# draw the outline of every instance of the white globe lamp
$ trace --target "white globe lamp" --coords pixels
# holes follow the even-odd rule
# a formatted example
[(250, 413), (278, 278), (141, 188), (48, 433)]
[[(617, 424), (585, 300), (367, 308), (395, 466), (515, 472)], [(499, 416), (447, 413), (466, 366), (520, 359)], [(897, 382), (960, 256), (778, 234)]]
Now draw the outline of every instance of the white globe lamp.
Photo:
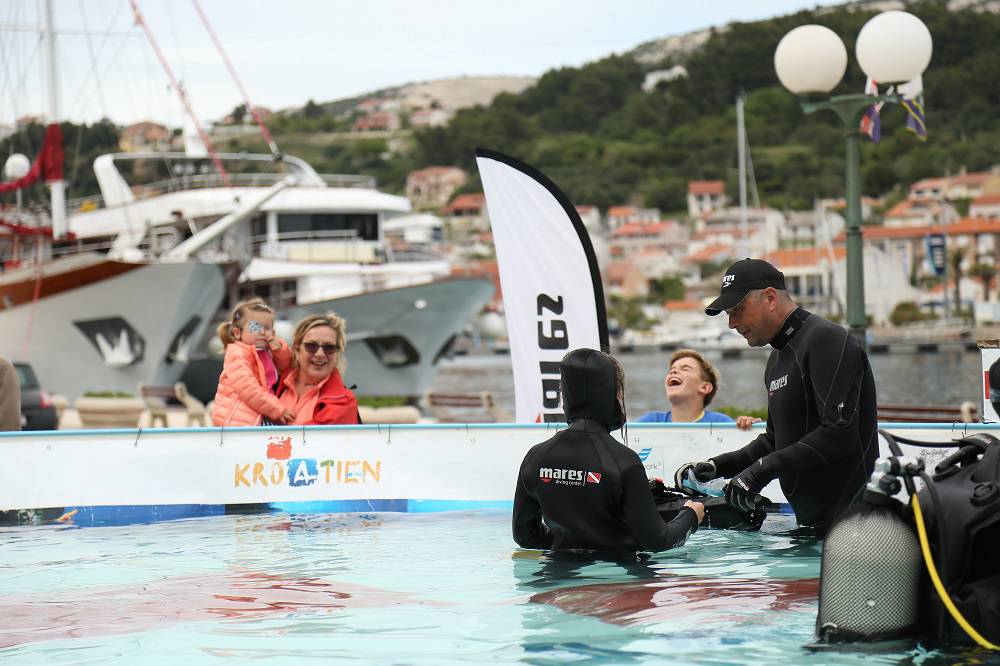
[(787, 33), (780, 41), (775, 51), (774, 62), (776, 74), (784, 87), (796, 94), (815, 93), (829, 93), (841, 80), (846, 70), (847, 62), (846, 48), (838, 35), (830, 29), (823, 26), (810, 24), (798, 27)]
[(866, 75), (881, 84), (899, 83), (909, 81), (922, 73), (929, 65), (932, 53), (932, 37), (926, 25), (917, 17), (904, 11), (886, 11), (875, 16), (863, 26), (858, 36), (855, 50), (858, 63)]
[(9, 156), (4, 165), (4, 176), (6, 180), (13, 181), (22, 178), (30, 171), (31, 165), (30, 161), (25, 155), (18, 153), (14, 153)]

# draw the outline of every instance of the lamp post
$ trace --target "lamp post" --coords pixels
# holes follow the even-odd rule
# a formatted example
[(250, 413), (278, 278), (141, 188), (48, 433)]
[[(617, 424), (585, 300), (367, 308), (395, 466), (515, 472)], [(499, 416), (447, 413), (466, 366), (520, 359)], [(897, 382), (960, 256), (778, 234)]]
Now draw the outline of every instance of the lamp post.
[[(865, 311), (861, 217), (860, 123), (866, 109), (879, 102), (899, 103), (899, 97), (892, 95), (849, 94), (833, 96), (821, 101), (804, 101), (802, 106), (805, 113), (827, 110), (835, 111), (845, 127), (846, 147), (845, 185), (847, 241), (847, 321), (851, 332), (865, 346), (867, 322)], [(875, 16), (863, 26), (858, 36), (855, 51), (859, 65), (866, 75), (880, 84), (891, 84), (911, 81), (923, 73), (930, 61), (932, 49), (931, 34), (920, 19), (904, 11), (888, 11)], [(842, 40), (830, 29), (817, 25), (804, 25), (789, 31), (778, 44), (774, 58), (776, 73), (783, 86), (795, 94), (827, 94), (841, 82), (847, 66), (847, 52)]]

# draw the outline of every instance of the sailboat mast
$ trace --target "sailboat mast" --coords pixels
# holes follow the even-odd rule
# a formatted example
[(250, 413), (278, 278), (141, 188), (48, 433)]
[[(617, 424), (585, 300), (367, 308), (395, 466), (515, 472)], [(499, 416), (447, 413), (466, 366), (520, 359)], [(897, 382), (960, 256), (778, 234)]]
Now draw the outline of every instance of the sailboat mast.
[(746, 143), (744, 117), (744, 98), (741, 93), (736, 99), (738, 159), (739, 200), (740, 210), (740, 229), (742, 256), (749, 257), (749, 245), (746, 178)]
[[(39, 0), (39, 10), (41, 21), (41, 46), (47, 83), (48, 101), (48, 123), (59, 123), (61, 119), (59, 92), (56, 70), (56, 36), (53, 23), (52, 0)], [(67, 231), (65, 180), (49, 180), (53, 240), (65, 238)]]
[(224, 183), (228, 187), (232, 186), (231, 179), (208, 136), (194, 112), (184, 88), (178, 81), (158, 45), (152, 32), (141, 13), (137, 0), (129, 0), (131, 5), (136, 23), (142, 27), (153, 50), (165, 71), (172, 86), (179, 96), (180, 100), (200, 137)]

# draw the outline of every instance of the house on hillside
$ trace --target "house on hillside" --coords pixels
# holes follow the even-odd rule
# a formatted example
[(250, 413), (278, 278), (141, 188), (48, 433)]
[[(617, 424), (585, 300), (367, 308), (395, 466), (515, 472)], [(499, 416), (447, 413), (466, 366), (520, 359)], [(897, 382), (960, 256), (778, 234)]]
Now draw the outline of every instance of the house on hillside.
[(166, 126), (154, 122), (146, 121), (127, 126), (120, 132), (119, 145), (122, 151), (127, 152), (166, 151), (170, 149), (171, 133)]
[(453, 116), (452, 112), (444, 109), (436, 108), (418, 109), (411, 112), (409, 118), (410, 125), (415, 128), (434, 127), (442, 127), (448, 124)]
[(784, 224), (780, 231), (779, 238), (780, 247), (793, 249), (800, 248), (809, 248), (829, 245), (833, 238), (839, 235), (845, 229), (845, 220), (841, 215), (818, 206), (813, 211), (793, 211), (786, 214)]
[[(695, 223), (690, 248), (692, 252), (706, 245), (733, 245), (735, 252), (748, 256), (757, 257), (778, 249), (785, 218), (781, 212), (768, 208), (751, 208), (747, 210), (747, 224), (745, 230), (742, 223), (740, 209), (736, 207), (730, 207), (695, 219)], [(744, 240), (744, 231), (747, 236)]]
[(703, 216), (716, 211), (724, 210), (728, 203), (724, 182), (720, 180), (697, 180), (688, 182), (687, 204), (689, 217), (694, 218)]
[(923, 179), (910, 186), (909, 199), (928, 199), (940, 201), (953, 201), (961, 199), (974, 199), (985, 194), (1000, 194), (1000, 173), (995, 166), (995, 170), (969, 173), (963, 173), (953, 176)]
[(627, 223), (618, 227), (610, 234), (609, 241), (611, 256), (621, 259), (627, 258), (648, 250), (655, 250), (671, 255), (682, 255), (685, 251), (689, 236), (687, 228), (678, 222), (665, 220), (652, 223)]
[(969, 216), (975, 218), (1000, 218), (1000, 194), (985, 194), (975, 199), (970, 203), (969, 212)]
[(927, 236), (934, 234), (945, 235), (949, 250), (956, 248), (968, 248), (963, 266), (966, 270), (977, 263), (1000, 263), (1000, 219), (966, 218), (947, 226), (901, 227), (863, 227), (862, 232), (865, 247), (878, 249), (892, 256), (903, 265), (909, 275), (919, 276), (928, 274), (925, 264), (926, 251), (925, 244)]
[(398, 113), (390, 111), (378, 111), (359, 118), (354, 123), (351, 131), (358, 132), (385, 132), (398, 130), (401, 126), (400, 118)]
[(907, 199), (898, 203), (886, 212), (883, 217), (883, 226), (887, 228), (902, 227), (946, 226), (958, 221), (960, 216), (957, 210), (948, 202), (929, 199)]
[(627, 205), (611, 206), (607, 211), (608, 226), (612, 231), (625, 224), (636, 223), (636, 224), (653, 223), (660, 221), (660, 213), (659, 209), (642, 209), (635, 206)]
[(465, 230), (485, 231), (490, 229), (485, 195), (481, 193), (469, 193), (456, 196), (441, 212), (442, 216), (449, 222), (453, 231), (458, 232)]
[(467, 175), (465, 171), (457, 167), (449, 166), (432, 166), (412, 172), (407, 176), (406, 185), (406, 196), (415, 210), (435, 209), (446, 205), (457, 190), (467, 182)]
[(605, 269), (605, 284), (607, 288), (607, 294), (628, 298), (645, 297), (649, 292), (649, 286), (648, 279), (633, 262), (627, 260), (611, 261)]
[[(683, 272), (681, 278), (686, 287), (693, 287), (700, 285), (707, 279), (733, 261), (736, 256), (733, 244), (701, 244), (698, 249), (694, 249), (680, 260), (680, 266)], [(712, 285), (712, 288), (717, 290), (717, 285)]]
[[(784, 273), (789, 292), (793, 299), (808, 310), (822, 316), (842, 316), (846, 311), (846, 247), (836, 246), (825, 251), (815, 249), (781, 250), (768, 254), (765, 258)], [(898, 303), (905, 301), (916, 301), (921, 293), (910, 284), (910, 276), (904, 261), (893, 253), (866, 246), (863, 255), (864, 284), (866, 312), (878, 326), (887, 323), (889, 316)]]

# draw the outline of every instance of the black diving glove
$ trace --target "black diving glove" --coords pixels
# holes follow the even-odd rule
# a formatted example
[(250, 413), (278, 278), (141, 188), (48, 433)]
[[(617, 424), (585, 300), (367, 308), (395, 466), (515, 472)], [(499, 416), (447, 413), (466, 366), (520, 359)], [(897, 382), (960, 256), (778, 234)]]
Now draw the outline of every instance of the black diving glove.
[(688, 471), (692, 471), (696, 480), (703, 483), (718, 478), (718, 473), (714, 461), (709, 460), (705, 462), (696, 462), (686, 463), (676, 470), (674, 477), (674, 485), (680, 491), (690, 495), (696, 494), (695, 491), (685, 487), (682, 483), (687, 476)]
[(766, 457), (757, 460), (750, 466), (731, 479), (724, 489), (726, 500), (732, 506), (746, 512), (751, 512), (761, 503), (765, 501), (760, 495), (760, 491), (778, 475), (772, 468)]

